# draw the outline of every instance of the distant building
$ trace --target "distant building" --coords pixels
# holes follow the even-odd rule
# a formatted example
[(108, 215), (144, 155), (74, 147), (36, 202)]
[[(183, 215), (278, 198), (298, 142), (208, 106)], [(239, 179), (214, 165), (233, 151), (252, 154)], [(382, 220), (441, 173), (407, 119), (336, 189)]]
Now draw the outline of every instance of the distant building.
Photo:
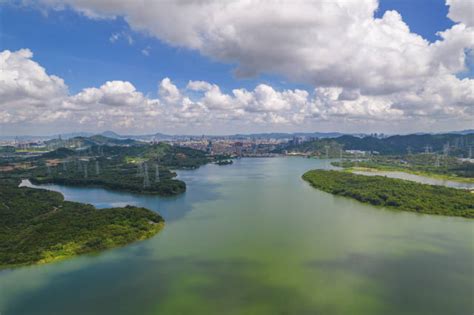
[(369, 152), (368, 151), (356, 150), (345, 150), (346, 153), (356, 155), (362, 156), (366, 156)]

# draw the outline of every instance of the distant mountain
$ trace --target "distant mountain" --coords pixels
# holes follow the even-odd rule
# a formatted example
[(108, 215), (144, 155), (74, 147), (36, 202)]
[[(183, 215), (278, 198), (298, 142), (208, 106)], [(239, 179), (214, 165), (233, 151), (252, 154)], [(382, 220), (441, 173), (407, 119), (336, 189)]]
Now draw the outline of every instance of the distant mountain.
[(139, 135), (121, 135), (116, 133), (112, 131), (106, 131), (99, 134), (100, 135), (110, 138), (115, 139), (131, 139), (144, 141), (161, 140), (171, 140), (182, 136), (176, 136), (168, 135), (160, 133), (151, 134)]
[(280, 150), (307, 152), (324, 152), (326, 147), (338, 147), (347, 150), (376, 151), (382, 154), (389, 154), (393, 155), (400, 154), (405, 154), (409, 152), (416, 153), (421, 153), (426, 151), (442, 153), (446, 148), (451, 155), (460, 156), (468, 156), (469, 149), (474, 146), (474, 133), (466, 134), (459, 134), (448, 133), (444, 134), (423, 134), (397, 135), (384, 138), (378, 138), (370, 136), (360, 137), (349, 135), (344, 135), (339, 137), (314, 140), (296, 144), (292, 142), (281, 147)]
[[(369, 136), (368, 134), (360, 133), (321, 132), (308, 132), (280, 133), (277, 132), (273, 133), (256, 133), (244, 134), (222, 135), (202, 135), (209, 139), (249, 139), (253, 138), (264, 139), (292, 139), (293, 137), (306, 138), (304, 139), (317, 138), (321, 139), (330, 138), (334, 138), (346, 135), (362, 138)], [(141, 141), (165, 141), (180, 140), (201, 137), (198, 135), (172, 135), (160, 133), (137, 135), (122, 135), (109, 130), (97, 134), (112, 139), (131, 139)], [(60, 137), (64, 140), (80, 137), (84, 137), (85, 138), (97, 135), (96, 133), (84, 132), (78, 132), (74, 133), (66, 133), (58, 135), (43, 136), (39, 135), (7, 136), (0, 136), (0, 140), (9, 140), (11, 141), (16, 139), (23, 142), (28, 141), (44, 141), (53, 139), (57, 139)], [(474, 134), (474, 129), (470, 129), (468, 130), (456, 131), (440, 133), (416, 133), (404, 135), (402, 136), (417, 135), (442, 135), (446, 134), (459, 135), (467, 135)], [(386, 135), (382, 137), (388, 138)]]
[(448, 132), (452, 134), (456, 134), (465, 135), (474, 134), (474, 129), (467, 129), (469, 130), (456, 131)]
[(69, 139), (77, 137), (89, 137), (95, 134), (88, 132), (77, 132), (75, 133), (68, 133), (52, 136), (52, 138), (57, 138), (61, 137), (63, 139)]
[[(343, 133), (335, 132), (329, 132), (325, 133), (319, 132), (308, 133), (300, 132), (295, 133), (263, 133), (243, 134), (225, 135), (227, 136), (219, 135), (203, 135), (207, 138), (214, 139), (220, 138), (235, 139), (247, 139), (251, 138), (268, 139), (290, 139), (294, 137), (313, 138), (332, 138), (344, 135)], [(138, 135), (122, 135), (112, 131), (104, 131), (104, 132), (98, 134), (107, 138), (118, 139), (130, 139), (144, 141), (163, 141), (178, 140), (201, 137), (198, 135), (170, 135), (161, 133)], [(92, 136), (92, 134), (88, 134), (86, 137)]]
[(125, 138), (120, 135), (112, 131), (106, 131), (99, 134), (101, 135), (108, 138), (118, 139)]
[(122, 139), (112, 138), (101, 135), (95, 135), (88, 138), (92, 142), (97, 145), (137, 145), (144, 144), (136, 140), (128, 138), (126, 139)]
[(89, 137), (82, 137), (82, 136), (66, 139), (59, 139), (57, 138), (45, 141), (46, 146), (54, 147), (60, 147), (70, 145), (74, 145), (74, 147), (88, 147), (96, 145), (106, 145), (113, 146), (117, 145), (124, 146), (141, 145), (144, 143), (133, 139), (118, 139), (114, 138), (106, 137), (102, 135), (94, 135)]

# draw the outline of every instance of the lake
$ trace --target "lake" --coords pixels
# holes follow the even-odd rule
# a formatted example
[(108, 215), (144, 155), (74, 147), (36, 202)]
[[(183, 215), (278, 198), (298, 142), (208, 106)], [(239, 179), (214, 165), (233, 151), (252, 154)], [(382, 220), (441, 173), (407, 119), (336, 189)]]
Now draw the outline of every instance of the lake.
[(167, 219), (164, 230), (151, 239), (121, 248), (51, 264), (0, 271), (0, 313), (4, 315), (49, 314), (67, 315), (142, 314), (324, 314), (394, 315), (399, 314), (472, 314), (474, 290), (474, 222), (463, 218), (423, 215), (378, 208), (316, 190), (301, 179), (303, 172), (315, 168), (331, 168), (329, 161), (294, 157), (288, 158), (241, 159), (228, 166), (207, 165), (196, 170), (179, 172), (179, 177), (187, 182), (188, 190), (184, 195), (171, 198), (133, 195), (91, 188), (76, 188), (48, 185), (49, 189), (60, 191), (69, 200), (91, 203), (99, 207), (120, 206), (128, 204), (143, 206), (160, 212)]

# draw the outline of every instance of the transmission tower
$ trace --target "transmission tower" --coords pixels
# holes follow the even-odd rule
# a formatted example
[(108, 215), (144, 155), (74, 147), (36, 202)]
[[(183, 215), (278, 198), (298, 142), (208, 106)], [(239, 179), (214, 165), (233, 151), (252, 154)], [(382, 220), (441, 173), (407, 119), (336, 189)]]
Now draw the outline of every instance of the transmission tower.
[(144, 176), (143, 187), (146, 188), (150, 187), (150, 183), (148, 173), (148, 167), (147, 163), (144, 163)]
[(159, 172), (159, 166), (157, 163), (155, 166), (155, 182), (159, 182), (160, 181)]
[(84, 163), (84, 178), (87, 179), (88, 177), (88, 163), (86, 163), (88, 162)]
[(446, 158), (449, 154), (449, 143), (446, 143), (443, 147), (443, 153)]
[(137, 172), (136, 176), (139, 177), (143, 176), (143, 162), (139, 162), (137, 165)]

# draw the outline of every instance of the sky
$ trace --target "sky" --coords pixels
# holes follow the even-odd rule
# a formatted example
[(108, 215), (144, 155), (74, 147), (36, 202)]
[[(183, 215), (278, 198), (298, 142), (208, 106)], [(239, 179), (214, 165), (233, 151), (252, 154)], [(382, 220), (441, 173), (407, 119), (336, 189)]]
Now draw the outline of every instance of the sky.
[(126, 134), (146, 134), (158, 132), (174, 134), (230, 134), (234, 133), (319, 131), (404, 133), (415, 132), (434, 132), (474, 128), (474, 1), (468, 0), (386, 0), (292, 0), (267, 1), (251, 0), (163, 0), (157, 1), (25, 0), (21, 1), (0, 1), (0, 131), (1, 135), (52, 134), (83, 131), (96, 132), (110, 130)]

